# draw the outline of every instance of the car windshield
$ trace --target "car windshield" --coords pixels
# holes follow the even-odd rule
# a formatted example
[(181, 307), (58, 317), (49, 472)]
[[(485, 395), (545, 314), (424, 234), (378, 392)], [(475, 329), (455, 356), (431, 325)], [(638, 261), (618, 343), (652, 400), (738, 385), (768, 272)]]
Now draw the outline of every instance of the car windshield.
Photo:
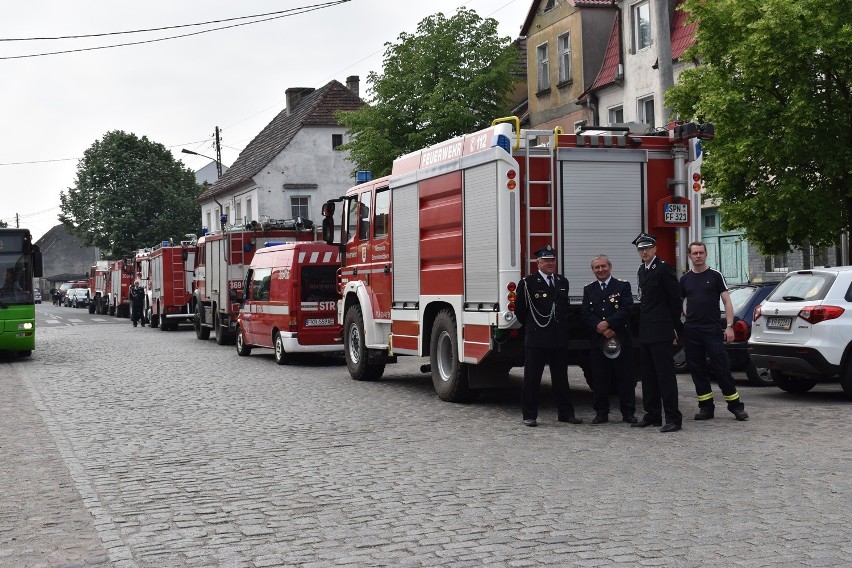
[[(744, 286), (740, 287), (732, 287), (729, 291), (734, 313), (737, 314), (749, 303), (751, 299), (757, 292), (757, 287), (753, 286)], [(720, 299), (720, 311), (723, 315), (725, 313), (724, 304)]]
[(836, 276), (828, 273), (801, 272), (791, 274), (781, 282), (771, 295), (768, 300), (773, 302), (792, 301), (803, 301), (822, 300), (830, 288)]

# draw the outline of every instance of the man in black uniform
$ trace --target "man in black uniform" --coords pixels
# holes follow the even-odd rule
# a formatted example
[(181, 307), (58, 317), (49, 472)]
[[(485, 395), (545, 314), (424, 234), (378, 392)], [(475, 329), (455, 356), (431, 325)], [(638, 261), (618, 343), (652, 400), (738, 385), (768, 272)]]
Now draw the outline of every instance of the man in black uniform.
[(581, 315), (591, 334), (590, 360), (594, 395), (594, 408), (596, 413), (593, 424), (609, 422), (609, 395), (615, 385), (619, 398), (623, 422), (636, 423), (635, 410), (635, 384), (632, 371), (632, 341), (628, 323), (633, 303), (630, 283), (611, 277), (612, 264), (606, 255), (600, 255), (592, 260), (591, 267), (596, 280), (584, 287)]
[(538, 270), (522, 279), (517, 287), (516, 314), (525, 329), (525, 360), (522, 396), (522, 408), (524, 424), (532, 427), (537, 426), (539, 388), (545, 364), (549, 365), (559, 421), (578, 425), (582, 420), (575, 417), (567, 376), (568, 316), (569, 303), (568, 282), (562, 275), (555, 273), (556, 262), (554, 249), (549, 245), (535, 252), (538, 262)]
[(144, 289), (140, 285), (139, 280), (136, 280), (129, 290), (129, 296), (131, 307), (131, 319), (133, 327), (137, 327), (137, 322), (141, 321), (143, 328), (145, 324), (143, 312), (145, 293)]
[(678, 392), (672, 352), (672, 345), (678, 331), (682, 330), (681, 314), (682, 304), (678, 289), (678, 281), (673, 267), (656, 256), (656, 238), (642, 232), (633, 242), (643, 262), (638, 271), (638, 281), (640, 292), (640, 347), (643, 405), (645, 412), (644, 418), (631, 426), (643, 428), (652, 425), (659, 426), (665, 413), (665, 424), (660, 432), (674, 432), (682, 429), (682, 415), (678, 408)]
[[(692, 242), (688, 248), (692, 269), (681, 277), (679, 284), (681, 294), (686, 302), (686, 320), (682, 336), (687, 362), (696, 389), (699, 411), (694, 420), (706, 420), (714, 418), (715, 407), (707, 362), (708, 356), (729, 411), (733, 413), (738, 421), (746, 421), (748, 417), (730, 371), (730, 361), (722, 343), (734, 340), (733, 324), (734, 312), (727, 286), (721, 273), (706, 265), (706, 246), (701, 242)], [(724, 332), (720, 332), (719, 299), (724, 304), (727, 324)]]

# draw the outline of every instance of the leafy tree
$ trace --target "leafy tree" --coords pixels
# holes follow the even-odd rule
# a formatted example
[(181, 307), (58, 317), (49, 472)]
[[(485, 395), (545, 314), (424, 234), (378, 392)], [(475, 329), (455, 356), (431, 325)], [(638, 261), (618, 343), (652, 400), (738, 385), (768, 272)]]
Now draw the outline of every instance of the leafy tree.
[(127, 256), (135, 250), (169, 239), (179, 240), (184, 234), (196, 231), (200, 218), (200, 208), (195, 201), (201, 190), (192, 171), (186, 168), (161, 144), (121, 131), (111, 131), (90, 146), (78, 164), (75, 186), (60, 194), (61, 206), (60, 220), (72, 234), (82, 239), (85, 244), (99, 247), (112, 256)]
[(497, 36), (497, 21), (491, 18), (483, 19), (473, 10), (460, 9), (453, 17), (447, 19), (441, 12), (420, 21), (415, 34), (401, 33), (396, 44), (386, 43), (382, 74), (371, 72), (367, 79), (373, 94), (370, 104), (358, 110), (338, 112), (337, 118), (349, 129), (351, 141), (342, 147), (351, 151), (350, 158), (359, 169), (371, 170), (376, 177), (390, 173), (393, 160), (398, 156), (461, 134), (486, 127), (492, 119), (507, 114), (508, 95), (517, 79), (521, 54), (507, 37), (501, 38)]
[(0, 228), (6, 228), (8, 227), (8, 223), (3, 221), (0, 221)]
[(687, 0), (683, 7), (698, 24), (695, 44), (685, 56), (699, 58), (701, 66), (684, 72), (667, 95), (667, 103), (681, 116), (714, 121), (716, 138), (705, 146), (708, 150), (703, 167), (709, 197), (718, 198), (728, 227), (739, 227), (765, 254), (778, 254), (803, 245), (829, 246), (836, 242), (841, 231), (849, 231), (852, 218), (852, 191), (850, 185), (852, 158), (852, 30), (847, 0)]

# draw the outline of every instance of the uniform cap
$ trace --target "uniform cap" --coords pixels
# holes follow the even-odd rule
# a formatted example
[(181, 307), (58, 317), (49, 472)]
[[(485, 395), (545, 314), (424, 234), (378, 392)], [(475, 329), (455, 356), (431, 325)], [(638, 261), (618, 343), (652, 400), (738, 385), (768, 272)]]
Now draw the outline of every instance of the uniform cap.
[(631, 242), (639, 249), (647, 248), (651, 247), (656, 246), (656, 238), (653, 236), (642, 232)]
[(555, 258), (555, 251), (551, 245), (548, 245), (534, 252), (536, 258)]

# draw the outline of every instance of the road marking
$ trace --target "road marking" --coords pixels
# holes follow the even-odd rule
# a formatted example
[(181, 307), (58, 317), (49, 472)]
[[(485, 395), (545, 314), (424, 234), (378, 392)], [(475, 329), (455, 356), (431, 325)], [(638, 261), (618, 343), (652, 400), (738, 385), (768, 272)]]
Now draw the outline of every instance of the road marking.
[(45, 320), (45, 323), (52, 324), (61, 324), (62, 322), (61, 320), (53, 319), (52, 319)]

